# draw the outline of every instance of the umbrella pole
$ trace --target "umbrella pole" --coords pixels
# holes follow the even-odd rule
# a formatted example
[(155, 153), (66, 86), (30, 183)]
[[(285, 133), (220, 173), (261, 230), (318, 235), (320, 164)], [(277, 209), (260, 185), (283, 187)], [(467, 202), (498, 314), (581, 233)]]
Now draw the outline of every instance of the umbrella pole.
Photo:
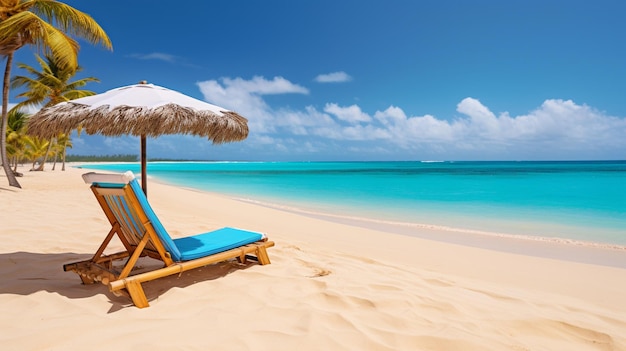
[(147, 165), (146, 156), (146, 137), (145, 135), (141, 135), (141, 174), (142, 188), (145, 195), (147, 196), (147, 177), (146, 172)]

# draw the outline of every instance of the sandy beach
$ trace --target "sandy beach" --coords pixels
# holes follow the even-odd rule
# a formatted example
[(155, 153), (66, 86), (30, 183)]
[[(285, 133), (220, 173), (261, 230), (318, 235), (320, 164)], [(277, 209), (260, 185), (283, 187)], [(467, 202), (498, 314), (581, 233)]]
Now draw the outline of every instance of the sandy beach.
[(0, 344), (3, 350), (330, 350), (626, 350), (626, 251), (486, 237), (437, 240), (433, 238), (460, 235), (425, 229), (415, 235), (388, 230), (383, 226), (366, 225), (291, 212), (203, 192), (150, 182), (148, 198), (172, 237), (187, 236), (227, 226), (265, 232), (277, 245), (268, 251), (272, 265), (240, 265), (235, 262), (226, 262), (143, 284), (151, 307), (138, 310), (127, 298), (114, 296), (103, 284), (82, 285), (76, 274), (62, 271), (63, 264), (91, 257), (111, 227), (81, 176), (87, 170), (68, 167), (65, 172), (57, 171), (31, 172), (22, 167), (21, 189), (9, 187), (3, 174), (0, 183), (0, 310)]

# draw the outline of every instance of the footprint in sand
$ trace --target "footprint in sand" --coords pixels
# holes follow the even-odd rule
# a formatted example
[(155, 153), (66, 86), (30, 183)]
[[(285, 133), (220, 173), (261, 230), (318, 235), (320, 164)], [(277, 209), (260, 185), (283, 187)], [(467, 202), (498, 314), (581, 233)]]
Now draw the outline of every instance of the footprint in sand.
[(322, 277), (328, 275), (332, 273), (332, 271), (319, 267), (310, 267), (314, 269), (314, 274), (311, 276), (308, 277), (313, 278)]
[[(313, 270), (313, 274), (306, 277), (312, 278), (316, 278), (326, 276), (332, 273), (332, 271), (319, 266), (311, 262), (307, 261), (303, 259), (298, 259), (303, 266)], [(302, 250), (298, 246), (292, 245), (287, 245), (283, 248), (299, 252), (298, 255), (304, 254)]]
[(308, 275), (307, 277), (312, 278), (316, 278), (326, 276), (332, 273), (332, 271), (319, 266), (307, 261), (301, 260), (300, 259), (300, 263), (305, 267), (314, 271), (312, 275)]

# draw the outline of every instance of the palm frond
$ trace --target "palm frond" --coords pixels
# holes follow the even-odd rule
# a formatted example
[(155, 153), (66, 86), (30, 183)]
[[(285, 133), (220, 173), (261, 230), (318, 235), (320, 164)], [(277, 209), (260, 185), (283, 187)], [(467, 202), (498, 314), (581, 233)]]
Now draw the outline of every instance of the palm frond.
[(27, 11), (18, 13), (0, 21), (0, 54), (6, 55), (17, 50), (27, 44), (36, 44), (36, 38), (43, 36), (41, 25), (43, 20), (33, 13)]
[(112, 48), (111, 42), (108, 36), (100, 26), (91, 16), (76, 9), (66, 4), (57, 1), (49, 0), (33, 0), (34, 5), (32, 9), (34, 12), (41, 13), (49, 22), (58, 25), (66, 33), (86, 39), (89, 43), (101, 45), (108, 49)]
[(87, 83), (92, 82), (99, 82), (101, 81), (97, 78), (93, 77), (86, 77), (67, 84), (67, 89), (70, 90), (74, 90), (81, 87), (85, 86)]
[(55, 27), (43, 21), (42, 26), (45, 33), (41, 40), (46, 43), (46, 47), (44, 48), (44, 52), (51, 55), (54, 59), (55, 62), (63, 67), (69, 67), (74, 68), (78, 66), (77, 57), (80, 45), (76, 41)]

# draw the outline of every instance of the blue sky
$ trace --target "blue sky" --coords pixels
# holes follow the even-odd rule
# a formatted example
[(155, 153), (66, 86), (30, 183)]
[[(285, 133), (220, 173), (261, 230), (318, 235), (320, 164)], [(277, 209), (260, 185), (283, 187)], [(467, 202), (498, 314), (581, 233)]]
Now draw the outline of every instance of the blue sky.
[[(519, 160), (626, 159), (626, 47), (624, 43), (626, 2), (619, 0), (544, 0), (512, 1), (490, 0), (300, 0), (252, 0), (167, 2), (146, 0), (122, 1), (64, 1), (95, 18), (112, 39), (113, 52), (83, 42), (78, 59), (83, 70), (77, 77), (95, 76), (102, 81), (86, 86), (97, 93), (145, 80), (238, 112), (249, 120), (250, 134), (246, 141), (216, 146), (202, 138), (177, 135), (148, 139), (148, 157), (226, 160)], [(132, 137), (107, 138), (83, 135), (73, 138), (72, 154), (138, 154), (139, 141)], [(30, 48), (17, 53), (15, 61), (36, 65)], [(13, 74), (25, 74), (14, 67)]]

